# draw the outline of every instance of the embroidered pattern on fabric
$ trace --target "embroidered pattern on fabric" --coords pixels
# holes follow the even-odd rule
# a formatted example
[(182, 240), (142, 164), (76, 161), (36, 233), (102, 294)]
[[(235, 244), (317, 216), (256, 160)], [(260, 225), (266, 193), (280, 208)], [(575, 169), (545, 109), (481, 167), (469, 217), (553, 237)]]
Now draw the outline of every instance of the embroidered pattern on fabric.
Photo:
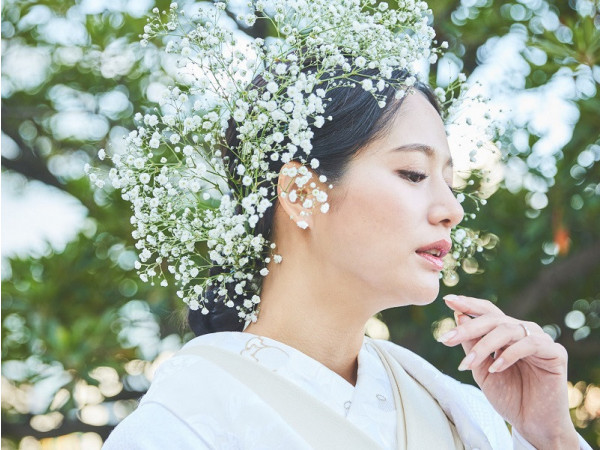
[(285, 365), (291, 356), (286, 351), (279, 347), (265, 343), (263, 337), (253, 337), (247, 341), (245, 347), (240, 353), (240, 354), (264, 365), (275, 372), (281, 367)]

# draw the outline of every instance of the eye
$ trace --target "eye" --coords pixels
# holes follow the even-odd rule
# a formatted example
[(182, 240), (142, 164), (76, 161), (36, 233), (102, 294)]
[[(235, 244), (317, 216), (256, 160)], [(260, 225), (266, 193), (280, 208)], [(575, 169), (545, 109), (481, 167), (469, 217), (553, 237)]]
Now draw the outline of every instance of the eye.
[(414, 183), (416, 183), (420, 182), (424, 180), (428, 177), (425, 173), (417, 171), (407, 170), (402, 170), (397, 172), (404, 178)]

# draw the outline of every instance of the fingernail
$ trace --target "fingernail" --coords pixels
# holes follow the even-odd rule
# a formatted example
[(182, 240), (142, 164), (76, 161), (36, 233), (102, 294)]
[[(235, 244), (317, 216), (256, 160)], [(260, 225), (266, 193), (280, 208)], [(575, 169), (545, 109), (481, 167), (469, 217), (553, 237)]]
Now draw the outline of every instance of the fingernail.
[(454, 301), (458, 301), (460, 300), (459, 297), (453, 294), (449, 294), (443, 297), (444, 300)]
[(491, 373), (493, 373), (500, 369), (504, 362), (503, 358), (501, 357), (497, 359), (496, 359), (493, 364), (489, 367), (488, 371)]
[(438, 341), (442, 343), (445, 343), (457, 335), (457, 331), (455, 330), (451, 330), (441, 335), (438, 339)]
[(476, 356), (474, 352), (471, 352), (463, 359), (458, 368), (459, 371), (463, 371), (469, 369), (471, 363), (472, 363)]

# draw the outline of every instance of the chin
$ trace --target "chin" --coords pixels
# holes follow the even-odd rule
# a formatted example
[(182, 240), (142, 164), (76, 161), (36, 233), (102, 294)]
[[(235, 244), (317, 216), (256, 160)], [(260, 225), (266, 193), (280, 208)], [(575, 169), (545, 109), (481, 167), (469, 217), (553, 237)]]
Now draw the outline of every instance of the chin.
[(416, 305), (426, 305), (430, 304), (435, 301), (439, 294), (440, 287), (439, 284), (439, 280), (436, 273), (436, 279), (434, 283), (431, 282), (431, 280), (426, 280), (420, 284), (420, 288), (412, 297), (412, 301), (409, 303)]
[(422, 296), (416, 300), (412, 301), (411, 304), (419, 306), (422, 306), (427, 305), (432, 303), (436, 300), (437, 296), (437, 292), (435, 295), (426, 296)]
[[(422, 283), (419, 285), (413, 284), (414, 288), (409, 290), (405, 287), (399, 287), (395, 290), (395, 294), (391, 298), (391, 304), (386, 308), (395, 307), (399, 307), (412, 305), (419, 306), (423, 306), (431, 304), (436, 300), (439, 293), (439, 284), (433, 285), (430, 283)], [(402, 296), (398, 296), (397, 292), (402, 292)]]

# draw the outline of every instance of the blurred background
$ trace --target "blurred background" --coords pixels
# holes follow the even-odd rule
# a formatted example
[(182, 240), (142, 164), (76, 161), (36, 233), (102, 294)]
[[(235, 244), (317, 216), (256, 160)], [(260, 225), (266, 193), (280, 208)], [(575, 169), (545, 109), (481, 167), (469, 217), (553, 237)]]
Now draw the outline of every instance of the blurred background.
[[(113, 427), (135, 408), (159, 364), (193, 336), (185, 326), (185, 312), (173, 289), (141, 283), (132, 267), (136, 258), (129, 222), (129, 207), (114, 191), (92, 189), (82, 169), (86, 163), (101, 165), (95, 156), (100, 147), (118, 151), (133, 122), (133, 113), (153, 107), (166, 86), (173, 82), (173, 67), (152, 44), (144, 49), (138, 43), (148, 13), (154, 6), (168, 10), (169, 2), (112, 0), (16, 1), (2, 2), (2, 379), (2, 449), (98, 449)], [(488, 183), (489, 204), (469, 226), (489, 232), (486, 253), (466, 260), (454, 278), (446, 279), (441, 294), (453, 292), (494, 300), (507, 314), (538, 323), (569, 351), (569, 399), (574, 424), (593, 447), (600, 445), (600, 2), (585, 0), (452, 1), (430, 0), (438, 39), (449, 41), (449, 52), (428, 72), (432, 82), (446, 86), (463, 70), (480, 92), (491, 98), (489, 108), (506, 131), (495, 153), (493, 175)], [(456, 371), (463, 352), (434, 343), (434, 337), (454, 325), (451, 313), (439, 300), (426, 307), (406, 307), (385, 311), (368, 323), (367, 332), (374, 337), (388, 338), (419, 353), (446, 373), (472, 384), (471, 374)], [(270, 30), (262, 20), (249, 29), (236, 23), (237, 14), (244, 11), (245, 1), (233, 2), (227, 7), (231, 25), (252, 36), (269, 36)]]

